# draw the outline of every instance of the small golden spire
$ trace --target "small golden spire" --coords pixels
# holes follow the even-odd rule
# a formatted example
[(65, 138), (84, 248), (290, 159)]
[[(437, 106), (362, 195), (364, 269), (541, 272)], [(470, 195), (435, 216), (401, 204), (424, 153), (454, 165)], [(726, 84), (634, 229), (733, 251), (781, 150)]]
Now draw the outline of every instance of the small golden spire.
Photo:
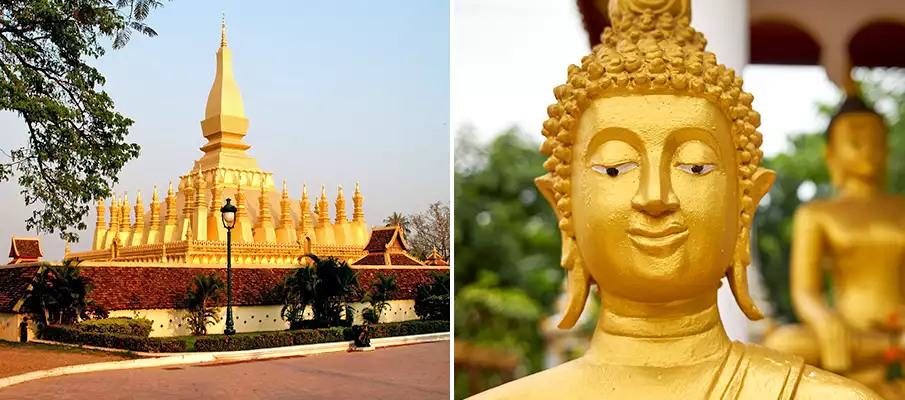
[(359, 221), (364, 222), (363, 207), (362, 208), (363, 198), (360, 191), (358, 182), (356, 182), (355, 192), (353, 196), (353, 221)]
[(287, 182), (284, 178), (282, 189), (282, 196), (286, 198), (289, 198), (287, 186)]
[(172, 185), (172, 180), (170, 180), (169, 183), (168, 193), (168, 197), (174, 195), (173, 184)]
[(325, 185), (322, 184), (322, 192), (320, 198), (322, 199), (326, 199)]
[(225, 11), (222, 11), (222, 15), (221, 34), (221, 47), (227, 47), (226, 32)]
[(70, 253), (70, 244), (68, 240), (67, 239), (65, 249), (64, 258), (68, 257), (68, 256)]
[(137, 189), (137, 193), (136, 204), (141, 204), (142, 202), (141, 192), (140, 189)]
[(303, 201), (307, 201), (308, 199), (307, 189), (307, 185), (305, 184), (303, 184), (303, 190), (302, 199)]
[(158, 203), (159, 199), (158, 194), (157, 185), (154, 185), (153, 187), (152, 202), (154, 203)]

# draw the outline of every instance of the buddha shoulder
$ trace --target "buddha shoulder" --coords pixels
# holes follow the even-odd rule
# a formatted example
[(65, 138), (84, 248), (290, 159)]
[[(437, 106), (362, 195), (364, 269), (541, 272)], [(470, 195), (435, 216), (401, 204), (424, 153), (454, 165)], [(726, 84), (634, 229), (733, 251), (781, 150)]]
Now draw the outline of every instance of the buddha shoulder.
[[(730, 374), (732, 378), (722, 397), (735, 391), (737, 399), (758, 398), (809, 400), (837, 399), (842, 400), (882, 400), (880, 396), (858, 382), (805, 364), (800, 357), (780, 352), (757, 345), (744, 345), (744, 355), (738, 359), (738, 368), (745, 371), (738, 370)], [(729, 365), (735, 364), (734, 357), (730, 356)], [(737, 390), (732, 387), (737, 383), (743, 383)], [(755, 388), (760, 388), (753, 391), (748, 391)]]
[(843, 400), (882, 400), (883, 398), (865, 386), (853, 380), (810, 366), (806, 366), (803, 372), (803, 375), (796, 392), (794, 399), (799, 400), (838, 399)]
[(564, 388), (569, 387), (568, 383), (575, 378), (574, 372), (576, 360), (521, 378), (470, 397), (469, 400), (545, 400), (563, 398), (564, 394)]

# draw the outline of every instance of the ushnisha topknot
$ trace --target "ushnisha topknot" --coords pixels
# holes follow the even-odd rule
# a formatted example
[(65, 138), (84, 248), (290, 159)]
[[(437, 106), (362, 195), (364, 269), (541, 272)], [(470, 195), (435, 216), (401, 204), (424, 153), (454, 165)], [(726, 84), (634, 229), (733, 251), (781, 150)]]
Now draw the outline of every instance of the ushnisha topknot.
[[(564, 240), (574, 240), (570, 182), (573, 138), (582, 114), (593, 100), (608, 97), (644, 94), (672, 94), (704, 98), (718, 107), (731, 122), (731, 134), (735, 145), (739, 184), (740, 226), (735, 259), (727, 269), (727, 275), (734, 294), (741, 308), (751, 320), (764, 318), (748, 294), (746, 267), (750, 262), (750, 226), (757, 205), (751, 196), (752, 178), (760, 165), (763, 155), (761, 150), (762, 136), (757, 130), (761, 115), (752, 109), (753, 96), (742, 90), (743, 80), (731, 69), (718, 63), (715, 54), (706, 51), (706, 38), (690, 26), (690, 12), (687, 0), (610, 0), (609, 9), (612, 25), (603, 31), (601, 44), (594, 46), (592, 53), (582, 58), (580, 66), (569, 65), (567, 83), (553, 89), (557, 102), (546, 108), (549, 118), (544, 122), (542, 132), (545, 137), (540, 153), (549, 156), (544, 165), (547, 174), (538, 179), (538, 184), (552, 186), (556, 211)], [(563, 256), (563, 266), (571, 270), (574, 266), (568, 264), (577, 258)]]

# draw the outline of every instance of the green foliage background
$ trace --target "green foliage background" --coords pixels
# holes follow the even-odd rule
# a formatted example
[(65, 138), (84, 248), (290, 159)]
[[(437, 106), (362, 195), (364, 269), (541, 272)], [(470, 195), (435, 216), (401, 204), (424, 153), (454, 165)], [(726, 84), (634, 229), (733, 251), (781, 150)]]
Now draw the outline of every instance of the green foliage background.
[[(523, 359), (520, 375), (540, 371), (543, 365), (543, 343), (539, 330), (540, 321), (552, 314), (564, 272), (559, 266), (560, 240), (553, 211), (535, 189), (533, 179), (543, 174), (543, 157), (539, 152), (539, 137), (528, 136), (514, 129), (502, 134), (488, 144), (479, 144), (468, 129), (459, 133), (456, 144), (455, 189), (455, 339), (513, 352)], [(788, 290), (788, 257), (793, 213), (801, 203), (798, 197), (799, 186), (808, 181), (815, 183), (817, 197), (832, 195), (823, 155), (825, 142), (823, 131), (793, 136), (783, 152), (765, 160), (764, 164), (778, 173), (768, 200), (763, 201), (755, 217), (756, 238), (754, 251), (759, 262), (776, 319), (782, 321), (794, 321)], [(901, 117), (905, 108), (905, 70), (860, 71), (856, 73), (864, 98), (875, 105), (890, 123), (888, 189), (896, 193), (905, 193), (905, 122)], [(468, 375), (457, 369), (455, 376), (455, 399), (468, 398)], [(838, 103), (818, 105), (827, 122)]]

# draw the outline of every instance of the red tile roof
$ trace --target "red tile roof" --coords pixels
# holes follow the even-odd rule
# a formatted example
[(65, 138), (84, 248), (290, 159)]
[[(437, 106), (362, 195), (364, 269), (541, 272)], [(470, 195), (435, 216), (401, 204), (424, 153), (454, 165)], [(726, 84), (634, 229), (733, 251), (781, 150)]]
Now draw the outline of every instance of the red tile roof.
[(388, 244), (394, 239), (398, 227), (389, 227), (385, 228), (373, 228), (371, 234), (368, 244), (365, 246), (365, 250), (370, 252), (377, 251), (385, 251)]
[(28, 262), (37, 261), (43, 256), (39, 237), (32, 238), (12, 237), (9, 257), (13, 259), (9, 262), (12, 264), (22, 262)]
[[(368, 265), (372, 266), (393, 265), (419, 266), (424, 264), (410, 256), (407, 252), (408, 247), (403, 237), (402, 229), (397, 226), (382, 228), (373, 228), (371, 234), (368, 244), (364, 247), (369, 254), (353, 262), (352, 265)], [(386, 252), (390, 254), (390, 262), (388, 265), (385, 256)]]
[[(225, 268), (163, 267), (114, 267), (82, 266), (81, 275), (91, 282), (93, 289), (90, 297), (98, 304), (109, 310), (158, 309), (183, 308), (187, 287), (197, 274), (220, 274), (223, 280), (227, 279)], [(233, 305), (275, 305), (281, 303), (273, 290), (292, 269), (284, 268), (233, 268)], [(364, 290), (368, 290), (377, 273), (396, 275), (400, 290), (392, 299), (414, 299), (418, 284), (431, 281), (431, 274), (439, 271), (407, 267), (396, 269), (357, 269), (360, 284)], [(0, 312), (12, 312), (17, 302), (25, 296), (28, 286), (28, 280), (38, 271), (38, 266), (0, 268)], [(225, 295), (220, 305), (225, 306)]]
[[(94, 287), (91, 297), (96, 302), (109, 310), (182, 308), (188, 286), (197, 274), (218, 274), (226, 281), (226, 268), (159, 267), (82, 267), (82, 275), (90, 280)], [(281, 304), (280, 300), (273, 290), (292, 269), (286, 268), (233, 268), (233, 305), (272, 305)], [(428, 279), (432, 270), (407, 268), (397, 270), (393, 269), (381, 270), (358, 270), (363, 278), (359, 277), (359, 282), (365, 284), (373, 280), (374, 271), (387, 273), (392, 272), (396, 274), (399, 285), (406, 288), (397, 295), (397, 299), (413, 299), (416, 284)], [(221, 302), (221, 307), (226, 305), (225, 295)]]
[(16, 266), (18, 267), (0, 268), (0, 312), (12, 312), (15, 306), (25, 295), (29, 285), (29, 280), (33, 278), (39, 267), (37, 266)]
[(370, 254), (352, 263), (352, 265), (362, 265), (377, 266), (386, 264), (384, 255), (382, 252), (377, 254)]
[[(137, 267), (82, 267), (81, 275), (89, 279), (94, 287), (91, 298), (108, 310), (139, 309), (158, 309), (183, 308), (187, 289), (195, 276), (199, 274), (219, 274), (222, 280), (226, 282), (226, 268), (165, 267)], [(292, 269), (280, 268), (233, 268), (233, 305), (266, 305), (279, 304), (279, 300), (272, 290)], [(226, 301), (225, 295), (221, 302), (225, 307)]]
[(373, 282), (377, 281), (376, 275), (379, 273), (386, 275), (395, 275), (399, 291), (391, 298), (395, 300), (406, 299), (415, 299), (418, 284), (433, 282), (432, 273), (448, 273), (448, 271), (442, 271), (422, 269), (404, 268), (398, 269), (366, 269), (358, 270), (359, 274), (358, 279), (362, 292), (370, 290)]
[(422, 265), (421, 263), (413, 259), (405, 254), (390, 254), (390, 260), (391, 264), (395, 266), (399, 265), (400, 266), (404, 265), (415, 266)]

